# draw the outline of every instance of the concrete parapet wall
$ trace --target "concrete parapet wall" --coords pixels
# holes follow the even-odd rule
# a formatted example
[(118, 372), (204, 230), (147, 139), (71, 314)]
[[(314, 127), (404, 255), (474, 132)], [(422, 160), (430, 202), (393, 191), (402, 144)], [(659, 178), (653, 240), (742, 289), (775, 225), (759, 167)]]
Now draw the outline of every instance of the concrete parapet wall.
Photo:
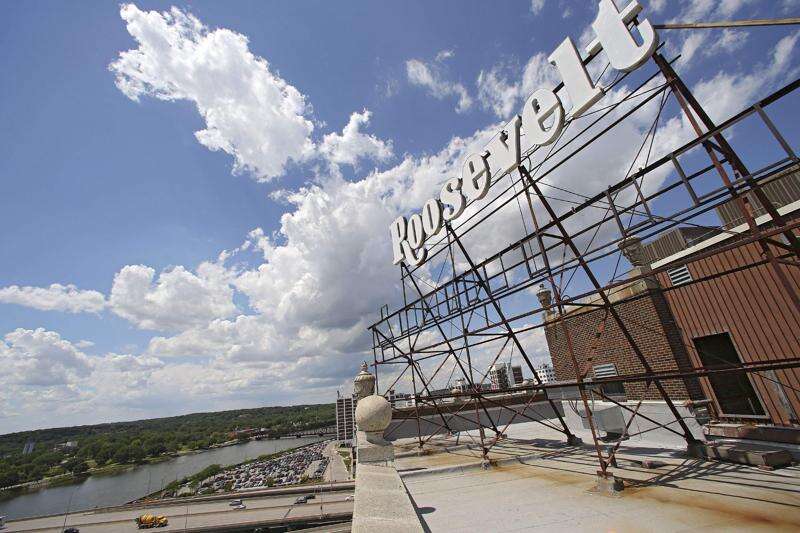
[[(501, 428), (510, 423), (515, 424), (529, 422), (533, 419), (538, 420), (547, 420), (556, 419), (557, 415), (548, 402), (538, 402), (528, 405), (524, 403), (513, 404), (509, 406), (522, 414), (516, 414), (512, 410), (487, 404), (485, 412), (482, 408), (477, 414), (472, 408), (463, 409), (455, 416), (444, 413), (444, 417), (453, 431), (467, 431), (477, 429), (481, 426), (490, 427), (492, 423)], [(442, 434), (448, 433), (442, 424), (442, 417), (435, 414), (427, 414), (420, 417), (419, 426), (416, 417), (402, 418), (393, 418), (385, 433), (386, 438), (391, 441), (403, 438), (417, 437), (417, 430), (421, 435)], [(555, 401), (556, 409), (562, 408), (560, 402)], [(559, 410), (559, 414), (563, 415), (563, 410)], [(487, 412), (491, 417), (491, 421), (487, 415)], [(446, 404), (450, 406), (455, 404)]]
[(415, 533), (424, 531), (406, 488), (396, 469), (390, 466), (379, 466), (367, 464), (359, 464), (356, 481), (355, 502), (352, 525), (352, 532), (362, 533), (379, 531), (385, 533)]
[[(381, 396), (372, 394), (357, 394), (359, 402), (355, 412), (357, 451), (355, 500), (352, 524), (352, 532), (415, 533), (424, 531), (413, 503), (394, 465), (394, 446), (383, 438), (385, 431), (391, 422), (392, 410), (388, 401)], [(354, 383), (354, 390), (368, 393), (374, 390), (374, 378), (367, 372), (366, 362)]]

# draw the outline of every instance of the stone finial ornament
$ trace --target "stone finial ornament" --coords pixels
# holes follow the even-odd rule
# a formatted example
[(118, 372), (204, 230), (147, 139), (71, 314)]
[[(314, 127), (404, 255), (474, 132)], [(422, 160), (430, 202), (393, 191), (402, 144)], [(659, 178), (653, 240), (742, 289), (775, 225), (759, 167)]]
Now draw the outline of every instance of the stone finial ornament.
[(632, 236), (624, 239), (618, 245), (622, 253), (631, 264), (635, 267), (642, 267), (647, 265), (640, 237)]
[(358, 401), (373, 394), (375, 389), (375, 378), (368, 370), (367, 362), (363, 362), (360, 371), (354, 379), (354, 395)]
[(376, 395), (370, 395), (360, 400), (357, 405), (355, 413), (356, 422), (358, 429), (366, 434), (368, 442), (383, 442), (383, 433), (390, 423), (392, 418), (392, 411), (390, 403), (382, 396)]
[(550, 290), (545, 288), (544, 284), (540, 284), (537, 292), (536, 293), (538, 299), (543, 308), (546, 308), (550, 306), (552, 302), (552, 294)]

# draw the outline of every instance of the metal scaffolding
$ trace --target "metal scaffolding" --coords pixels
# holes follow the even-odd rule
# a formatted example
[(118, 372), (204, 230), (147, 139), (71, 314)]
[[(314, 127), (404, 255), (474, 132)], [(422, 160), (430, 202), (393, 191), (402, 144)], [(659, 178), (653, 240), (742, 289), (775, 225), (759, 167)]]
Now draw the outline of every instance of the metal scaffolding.
[[(795, 311), (800, 315), (800, 295), (787, 270), (800, 266), (799, 218), (785, 218), (762, 189), (778, 174), (798, 167), (798, 158), (767, 112), (770, 107), (794, 97), (800, 81), (796, 80), (720, 124), (715, 124), (660, 51), (653, 56), (654, 72), (611, 104), (570, 122), (556, 144), (527, 152), (515, 172), (493, 178), (490, 199), (430, 240), (427, 261), (417, 267), (399, 266), (404, 304), (394, 311), (382, 310), (380, 320), (372, 325), (374, 368), (380, 392), (385, 393), (402, 380), (410, 382), (418, 446), (423, 447), (435, 434), (450, 432), (457, 421), (475, 423), (484, 460), (511, 423), (525, 419), (562, 432), (569, 443), (575, 441), (559, 407), (562, 398), (551, 393), (570, 387), (576, 391), (593, 438), (600, 474), (605, 477), (623, 440), (634, 435), (630, 430), (634, 417), (644, 419), (681, 437), (691, 449), (697, 442), (663, 383), (734, 373), (777, 379), (774, 370), (800, 368), (800, 355), (793, 357), (671, 371), (654, 370), (647, 352), (631, 331), (633, 323), (620, 315), (616, 290), (683, 265), (751, 245), (758, 245), (762, 258), (713, 275), (720, 279), (743, 270), (768, 265)], [(627, 243), (655, 238), (676, 227), (708, 228), (712, 210), (728, 203), (737, 207), (748, 228), (721, 244), (653, 268), (622, 272)], [(594, 192), (571, 190), (547, 179), (632, 120), (650, 124), (624, 178), (608, 178), (609, 188)], [(575, 341), (567, 319), (571, 311), (582, 309), (603, 310), (592, 350), (597, 347), (609, 322), (619, 331), (644, 372), (601, 378), (593, 376), (591, 365), (581, 365), (575, 354)], [(575, 380), (555, 384), (542, 382), (525, 338), (543, 328), (552, 328), (564, 337)], [(603, 392), (602, 385), (641, 383), (647, 392), (656, 391), (675, 420), (663, 425), (640, 412), (644, 393), (635, 405), (625, 404)], [(756, 169), (750, 168), (730, 144), (732, 128), (743, 125), (764, 128), (763, 142), (774, 144), (776, 156)], [(521, 398), (514, 403), (503, 400), (502, 390), (487, 390), (485, 379), (499, 359), (518, 357), (534, 379), (512, 390)], [(695, 136), (692, 140), (656, 159), (652, 155), (668, 105), (677, 105)], [(469, 250), (479, 243), (484, 251), (490, 223), (515, 208), (521, 221), (520, 239), (480, 260)], [(592, 398), (611, 402), (630, 414), (623, 436), (610, 447), (597, 434)], [(756, 200), (772, 220), (767, 224), (757, 224), (752, 199)], [(529, 413), (533, 405), (547, 406), (554, 415), (540, 418)], [(533, 293), (539, 287), (549, 290), (553, 299), (538, 301)], [(606, 89), (621, 87), (628, 74), (618, 75)], [(434, 430), (421, 430), (424, 418), (436, 420)], [(502, 423), (490, 414), (491, 409), (506, 413)], [(712, 277), (692, 279), (687, 284), (706, 284)], [(729, 228), (717, 228), (718, 232), (734, 234)], [(463, 385), (452, 391), (454, 381)]]

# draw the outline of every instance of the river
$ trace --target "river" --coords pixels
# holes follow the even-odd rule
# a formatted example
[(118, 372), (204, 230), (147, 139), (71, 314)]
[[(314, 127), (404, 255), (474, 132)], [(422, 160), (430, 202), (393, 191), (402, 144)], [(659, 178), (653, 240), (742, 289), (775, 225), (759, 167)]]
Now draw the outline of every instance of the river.
[(8, 520), (64, 513), (68, 507), (72, 511), (119, 505), (153, 492), (172, 481), (194, 474), (211, 464), (232, 465), (266, 454), (273, 453), (319, 441), (320, 437), (269, 440), (256, 440), (241, 444), (184, 455), (160, 463), (140, 465), (117, 474), (101, 476), (90, 476), (82, 482), (64, 486), (45, 488), (0, 501), (0, 516), (6, 515)]

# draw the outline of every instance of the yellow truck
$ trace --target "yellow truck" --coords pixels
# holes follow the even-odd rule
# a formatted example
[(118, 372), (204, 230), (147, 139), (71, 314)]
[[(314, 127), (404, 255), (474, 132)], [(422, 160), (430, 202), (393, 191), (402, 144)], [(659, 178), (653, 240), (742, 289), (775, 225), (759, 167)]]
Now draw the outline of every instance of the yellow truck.
[(165, 516), (161, 515), (158, 516), (150, 514), (143, 514), (135, 519), (138, 529), (145, 529), (159, 527), (164, 527), (168, 525), (168, 520)]

